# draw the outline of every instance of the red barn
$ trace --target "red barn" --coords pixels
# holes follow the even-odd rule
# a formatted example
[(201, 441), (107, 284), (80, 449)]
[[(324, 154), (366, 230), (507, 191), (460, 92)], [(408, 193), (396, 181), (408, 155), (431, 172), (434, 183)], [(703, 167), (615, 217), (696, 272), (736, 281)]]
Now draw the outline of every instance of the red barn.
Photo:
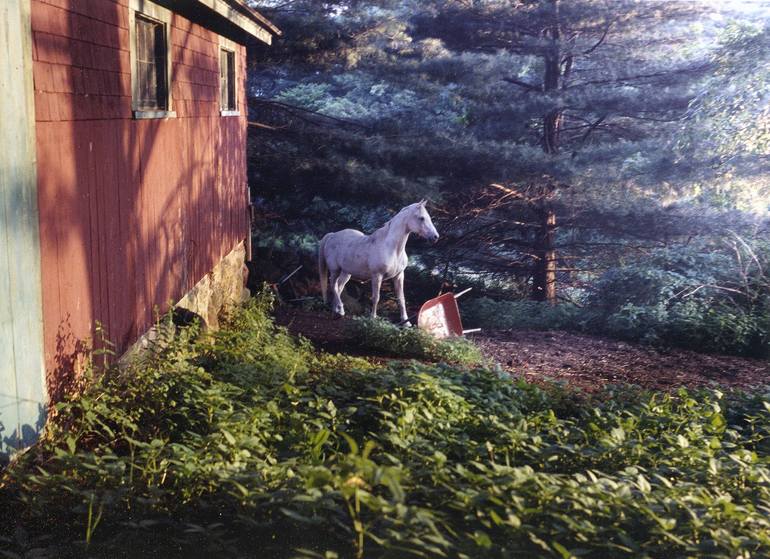
[(101, 326), (120, 355), (152, 327), (157, 311), (164, 312), (172, 304), (182, 304), (213, 322), (224, 302), (242, 296), (242, 271), (249, 232), (246, 166), (246, 43), (256, 40), (268, 43), (279, 30), (241, 0), (2, 0), (0, 10), (0, 91), (0, 144), (10, 146), (0, 157), (0, 376), (0, 454), (29, 441), (40, 428), (46, 402), (58, 398)]

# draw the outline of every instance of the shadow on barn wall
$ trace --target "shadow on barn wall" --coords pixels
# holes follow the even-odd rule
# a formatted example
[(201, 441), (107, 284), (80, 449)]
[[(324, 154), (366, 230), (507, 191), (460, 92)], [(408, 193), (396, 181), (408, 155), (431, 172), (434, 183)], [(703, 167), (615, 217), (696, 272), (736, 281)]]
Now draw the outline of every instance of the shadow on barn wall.
[(176, 16), (171, 27), (173, 119), (132, 119), (127, 7), (110, 0), (96, 3), (99, 12), (79, 13), (87, 5), (73, 3), (70, 11), (32, 0), (36, 97), (38, 176), (47, 388), (53, 402), (75, 387), (90, 349), (104, 347), (96, 327), (99, 323), (114, 352), (120, 354), (155, 323), (156, 316), (182, 297), (249, 233), (245, 212), (244, 117), (219, 117), (217, 36)]
[[(14, 429), (7, 435), (4, 426), (0, 421), (0, 439), (5, 447), (16, 449), (24, 448), (34, 443), (39, 437), (43, 430), (46, 420), (46, 408), (42, 405), (36, 402), (37, 412), (37, 420), (34, 424), (28, 423), (22, 423), (20, 430)], [(0, 467), (4, 467), (8, 464), (10, 457), (6, 454), (0, 452)]]

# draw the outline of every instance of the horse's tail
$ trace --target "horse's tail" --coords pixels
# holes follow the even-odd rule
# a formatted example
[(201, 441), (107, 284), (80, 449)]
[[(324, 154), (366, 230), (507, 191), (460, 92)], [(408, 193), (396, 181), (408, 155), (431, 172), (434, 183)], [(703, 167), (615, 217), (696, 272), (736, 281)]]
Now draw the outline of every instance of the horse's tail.
[(319, 243), (318, 256), (318, 265), (320, 285), (322, 297), (325, 304), (327, 300), (328, 268), (324, 252), (324, 248), (328, 235), (325, 235)]

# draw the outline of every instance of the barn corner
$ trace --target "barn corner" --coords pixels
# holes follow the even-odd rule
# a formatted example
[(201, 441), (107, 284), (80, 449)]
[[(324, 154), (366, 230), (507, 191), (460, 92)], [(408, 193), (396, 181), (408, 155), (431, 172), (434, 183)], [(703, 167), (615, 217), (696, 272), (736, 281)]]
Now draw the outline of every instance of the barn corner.
[(216, 327), (222, 307), (245, 298), (244, 262), (250, 235), (246, 164), (246, 47), (253, 42), (268, 43), (281, 31), (241, 0), (102, 0), (98, 2), (26, 0), (7, 0), (0, 4), (0, 16), (10, 24), (0, 30), (0, 44), (11, 56), (0, 58), (2, 91), (9, 93), (0, 100), (0, 138), (9, 148), (0, 153), (2, 198), (0, 209), (0, 418), (0, 461), (32, 442), (43, 427), (46, 407), (61, 398), (76, 380), (78, 367), (102, 331), (122, 355), (153, 327), (156, 311), (167, 312), (170, 302), (200, 316), (211, 327)]

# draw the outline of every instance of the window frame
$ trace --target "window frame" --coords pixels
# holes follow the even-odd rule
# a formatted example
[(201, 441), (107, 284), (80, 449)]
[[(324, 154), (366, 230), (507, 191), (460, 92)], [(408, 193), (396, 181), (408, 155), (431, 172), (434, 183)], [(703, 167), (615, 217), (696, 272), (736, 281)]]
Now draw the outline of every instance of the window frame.
[[(235, 42), (220, 35), (219, 38), (218, 64), (219, 70), (219, 100), (220, 116), (228, 117), (235, 116), (240, 116), (239, 104), (238, 85), (239, 76), (238, 67), (238, 46)], [(229, 108), (223, 107), (221, 102), (222, 96), (222, 83), (221, 74), (222, 70), (221, 65), (223, 51), (230, 53), (232, 56), (232, 65), (233, 108)]]
[[(171, 78), (172, 74), (171, 43), (170, 36), (172, 13), (171, 11), (149, 0), (129, 0), (129, 37), (132, 115), (134, 119), (152, 119), (175, 118), (176, 114), (173, 109), (172, 88)], [(136, 20), (138, 15), (142, 19), (155, 22), (163, 26), (163, 35), (165, 43), (165, 66), (166, 73), (165, 109), (147, 110), (140, 107), (138, 103), (139, 95), (139, 86), (137, 72), (137, 45)]]

